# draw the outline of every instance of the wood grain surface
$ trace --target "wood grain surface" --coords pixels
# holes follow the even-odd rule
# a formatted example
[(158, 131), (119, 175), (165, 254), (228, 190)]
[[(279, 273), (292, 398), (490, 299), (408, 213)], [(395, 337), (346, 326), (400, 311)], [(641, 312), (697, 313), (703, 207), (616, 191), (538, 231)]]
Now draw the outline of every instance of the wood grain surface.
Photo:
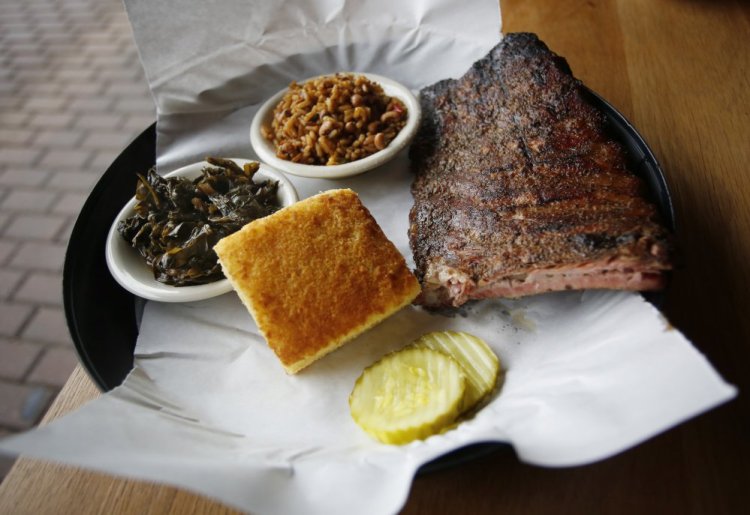
[[(404, 514), (466, 513), (745, 513), (750, 491), (750, 409), (746, 396), (750, 382), (750, 174), (750, 2), (714, 0), (502, 0), (503, 31), (534, 31), (555, 51), (567, 58), (575, 75), (610, 102), (630, 119), (649, 143), (665, 171), (675, 205), (682, 266), (674, 275), (663, 310), (669, 319), (688, 336), (727, 381), (739, 387), (740, 395), (733, 401), (603, 462), (568, 469), (543, 469), (520, 464), (511, 451), (500, 451), (457, 467), (416, 477)], [(0, 513), (27, 514), (88, 513), (226, 514), (235, 512), (207, 499), (179, 490), (21, 458), (0, 487)], [(77, 369), (53, 406), (47, 419), (57, 417), (98, 395), (83, 371)]]

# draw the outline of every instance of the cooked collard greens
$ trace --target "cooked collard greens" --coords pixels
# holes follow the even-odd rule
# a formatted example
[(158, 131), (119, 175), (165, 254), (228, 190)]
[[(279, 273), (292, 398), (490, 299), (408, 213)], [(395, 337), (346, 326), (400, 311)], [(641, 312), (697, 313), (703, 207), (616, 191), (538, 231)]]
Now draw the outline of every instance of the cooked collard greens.
[(119, 222), (117, 229), (124, 239), (141, 254), (152, 269), (157, 281), (175, 286), (199, 285), (215, 281), (224, 277), (212, 247), (222, 238), (236, 231), (251, 221), (271, 214), (281, 208), (277, 196), (278, 182), (269, 180), (254, 182), (253, 177), (259, 167), (258, 162), (250, 162), (241, 167), (231, 160), (209, 157), (207, 161), (211, 166), (204, 167), (201, 176), (193, 180), (182, 177), (161, 178), (152, 167), (145, 176), (138, 174), (136, 193), (135, 215)]

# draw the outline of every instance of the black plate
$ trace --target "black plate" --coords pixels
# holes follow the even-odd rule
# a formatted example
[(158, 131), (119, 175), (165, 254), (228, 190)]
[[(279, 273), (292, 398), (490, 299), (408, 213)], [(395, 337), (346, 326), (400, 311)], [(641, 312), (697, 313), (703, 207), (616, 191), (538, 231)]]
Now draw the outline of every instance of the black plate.
[(148, 170), (155, 162), (155, 149), (156, 131), (154, 123), (136, 138), (118, 157), (99, 180), (82, 208), (70, 237), (66, 254), (63, 276), (63, 297), (67, 323), (81, 362), (95, 383), (105, 391), (120, 385), (133, 366), (133, 355), (138, 329), (136, 318), (137, 299), (115, 282), (108, 269), (105, 257), (105, 249), (107, 234), (117, 214), (132, 197), (137, 173)]
[[(133, 356), (143, 302), (118, 285), (109, 272), (105, 258), (105, 242), (110, 226), (123, 205), (132, 197), (136, 173), (145, 171), (155, 164), (155, 125), (152, 125), (137, 137), (118, 157), (99, 180), (83, 207), (71, 234), (66, 254), (63, 278), (63, 295), (67, 323), (81, 362), (99, 388), (107, 391), (121, 384), (133, 366)], [(674, 231), (674, 216), (672, 202), (663, 173), (651, 150), (629, 121), (608, 103), (593, 92), (589, 92), (591, 103), (604, 112), (607, 117), (612, 135), (622, 143), (629, 152), (631, 169), (644, 179), (666, 225)], [(425, 465), (421, 471), (428, 471), (468, 460), (506, 446), (500, 443), (477, 444), (455, 452)], [(648, 299), (658, 303), (659, 297), (653, 296)]]

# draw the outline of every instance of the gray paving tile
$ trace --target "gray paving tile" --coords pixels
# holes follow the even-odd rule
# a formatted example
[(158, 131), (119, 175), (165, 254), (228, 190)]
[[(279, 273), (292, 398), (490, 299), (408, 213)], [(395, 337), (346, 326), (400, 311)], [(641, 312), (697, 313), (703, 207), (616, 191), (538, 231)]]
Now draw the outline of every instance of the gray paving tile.
[(59, 128), (66, 127), (70, 124), (74, 117), (74, 114), (69, 112), (53, 113), (41, 112), (43, 113), (37, 113), (32, 116), (28, 123), (30, 126), (42, 129), (51, 128)]
[(62, 273), (33, 273), (27, 274), (25, 279), (17, 288), (13, 296), (13, 300), (41, 305), (47, 304), (52, 305), (62, 305)]
[(42, 185), (49, 176), (49, 172), (46, 172), (33, 169), (20, 168), (16, 167), (0, 172), (0, 185), (7, 186), (17, 186), (34, 187)]
[(120, 114), (116, 113), (85, 113), (76, 120), (74, 126), (78, 128), (86, 130), (95, 129), (104, 129), (111, 130), (116, 128), (121, 125), (124, 117)]
[(56, 71), (53, 76), (53, 80), (64, 82), (76, 81), (79, 82), (87, 82), (93, 77), (95, 70), (89, 67), (84, 66), (80, 67), (72, 67), (70, 68), (66, 67)]
[(15, 147), (5, 146), (0, 153), (0, 164), (11, 165), (20, 165), (27, 166), (35, 164), (42, 150), (35, 148), (31, 148), (23, 146)]
[(25, 13), (19, 13), (17, 14), (10, 14), (3, 18), (5, 31), (4, 35), (4, 39), (17, 41), (18, 40), (33, 41), (33, 34), (29, 34), (28, 26), (29, 24)]
[(31, 212), (46, 212), (58, 195), (54, 192), (41, 190), (39, 189), (12, 189), (0, 203), (0, 209), (8, 211)]
[(51, 348), (45, 351), (41, 359), (36, 364), (27, 378), (28, 383), (54, 386), (60, 388), (64, 385), (78, 362), (77, 356), (73, 348), (62, 347), (60, 348)]
[(57, 216), (33, 215), (27, 215), (24, 214), (13, 217), (4, 231), (5, 236), (21, 239), (53, 239), (66, 222)]
[(84, 36), (88, 48), (94, 49), (98, 46), (110, 46), (111, 44), (112, 38), (110, 34), (102, 32), (91, 32)]
[(46, 153), (39, 163), (42, 168), (70, 168), (79, 169), (83, 167), (92, 154), (90, 150), (81, 149), (63, 150), (54, 149)]
[(0, 340), (0, 371), (0, 379), (19, 381), (23, 379), (40, 354), (42, 347), (35, 344), (22, 344)]
[(155, 116), (155, 107), (153, 103), (150, 99), (146, 99), (134, 97), (126, 97), (118, 100), (115, 104), (115, 109), (127, 113), (140, 113), (144, 114), (151, 113)]
[(70, 192), (72, 193), (64, 193), (55, 203), (51, 209), (51, 212), (56, 214), (73, 215), (77, 216), (86, 200), (89, 194), (87, 193)]
[[(0, 4), (0, 8), (3, 15), (9, 17), (14, 16), (23, 17), (25, 12), (25, 8), (19, 2), (18, 4), (12, 3), (7, 3), (3, 4)], [(6, 19), (5, 17), (2, 19)]]
[(0, 95), (0, 109), (5, 110), (13, 110), (18, 108), (21, 103), (22, 103), (20, 99), (14, 96)]
[(19, 430), (27, 429), (37, 423), (49, 405), (52, 397), (52, 392), (48, 387), (20, 385), (5, 381), (0, 381), (0, 424), (9, 428)]
[(67, 219), (63, 227), (56, 236), (54, 241), (59, 244), (67, 245), (71, 234), (74, 228), (77, 216), (72, 216)]
[(73, 45), (75, 42), (75, 38), (69, 34), (61, 33), (42, 33), (38, 38), (45, 44), (51, 46), (71, 45), (71, 48), (74, 48)]
[(30, 42), (21, 43), (17, 42), (11, 45), (8, 45), (6, 54), (14, 57), (20, 55), (36, 55), (47, 54), (44, 51), (44, 47), (37, 42), (39, 41), (28, 41)]
[(9, 223), (10, 218), (9, 214), (4, 213), (0, 212), (0, 235), (3, 233), (6, 227)]
[(156, 117), (154, 112), (154, 115), (148, 114), (132, 114), (127, 116), (125, 121), (122, 126), (122, 129), (133, 130), (135, 135), (139, 134), (155, 122)]
[(33, 143), (34, 145), (52, 147), (73, 148), (82, 139), (83, 135), (78, 131), (73, 131), (62, 128), (64, 129), (52, 130), (43, 130), (36, 133)]
[(60, 94), (61, 84), (57, 82), (50, 82), (45, 79), (44, 80), (30, 84), (24, 84), (23, 89), (23, 95), (27, 98), (32, 98), (37, 95), (51, 96)]
[(109, 149), (107, 150), (103, 150), (97, 151), (92, 159), (88, 164), (89, 169), (100, 175), (103, 174), (114, 161), (120, 152), (113, 149)]
[(72, 341), (70, 337), (63, 311), (61, 308), (47, 307), (40, 307), (29, 321), (21, 335), (23, 339), (35, 342), (58, 344), (67, 345), (72, 345)]
[(110, 82), (117, 81), (132, 81), (142, 77), (142, 72), (139, 70), (116, 68), (104, 68), (99, 73), (100, 77)]
[[(88, 172), (70, 171), (61, 171), (53, 174), (46, 185), (49, 188), (57, 190), (89, 191), (94, 185), (98, 179), (96, 175)], [(2, 183), (0, 176), (0, 185)]]
[(18, 86), (14, 83), (0, 78), (0, 94), (6, 95), (11, 94), (9, 96), (13, 94), (18, 90)]
[(31, 115), (29, 113), (17, 111), (13, 112), (6, 112), (0, 111), (0, 122), (5, 126), (21, 126), (29, 119)]
[(102, 56), (105, 55), (118, 55), (122, 53), (122, 45), (116, 42), (106, 41), (88, 41), (86, 44), (86, 52), (90, 55)]
[[(33, 87), (33, 84), (43, 83), (48, 83), (51, 74), (50, 70), (35, 68), (22, 68), (14, 71), (14, 75), (17, 80), (30, 86)], [(40, 97), (40, 101), (35, 103), (36, 105), (35, 109), (58, 108), (61, 106), (51, 107), (58, 105), (53, 95), (45, 95)], [(29, 107), (26, 102), (17, 102), (17, 107), (21, 108), (25, 108)]]
[[(63, 53), (55, 56), (55, 64), (61, 68), (76, 68), (83, 67), (90, 64), (90, 58), (80, 53)], [(95, 83), (92, 81), (87, 81), (87, 83)]]
[(82, 148), (103, 149), (112, 149), (120, 151), (130, 142), (129, 134), (122, 131), (113, 131), (97, 130), (88, 135), (81, 143)]
[(24, 273), (22, 271), (5, 269), (0, 269), (0, 299), (5, 299), (9, 298), (19, 285), (24, 277)]
[(4, 240), (0, 239), (0, 266), (4, 265), (8, 261), (10, 256), (16, 251), (19, 245), (17, 242), (13, 241)]
[(96, 97), (94, 98), (77, 98), (73, 100), (68, 104), (68, 108), (75, 111), (88, 112), (92, 111), (101, 112), (108, 110), (112, 104), (112, 100), (108, 98)]
[[(35, 4), (31, 3), (28, 11), (33, 13), (34, 24), (36, 28), (41, 29), (44, 31), (60, 26), (61, 22), (60, 18), (58, 14), (50, 11), (49, 7), (42, 9), (38, 8), (39, 4)], [(35, 11), (35, 7), (37, 7), (36, 13)]]
[(22, 145), (30, 141), (35, 132), (27, 129), (17, 129), (0, 128), (0, 144)]
[(44, 55), (27, 54), (23, 55), (18, 55), (11, 57), (11, 65), (19, 67), (27, 66), (36, 67), (44, 67), (48, 66), (48, 60)]
[[(114, 75), (109, 72), (106, 76), (107, 80), (114, 79), (121, 81), (128, 81), (137, 77), (135, 64), (138, 63), (137, 58), (137, 54), (133, 53), (122, 53), (118, 54), (94, 55), (89, 57), (91, 64), (106, 70), (115, 70)], [(120, 68), (124, 68), (126, 71), (116, 71)]]
[[(12, 251), (16, 251), (10, 261), (10, 265), (15, 268), (21, 270), (40, 270), (58, 272), (62, 271), (66, 249), (66, 245), (50, 242), (25, 242), (17, 246), (13, 244)], [(2, 251), (1, 240), (0, 242), (0, 252)]]
[(62, 110), (68, 103), (68, 99), (61, 96), (36, 96), (27, 100), (23, 107), (24, 109), (34, 111), (50, 111)]
[(68, 20), (77, 24), (84, 24), (89, 23), (93, 26), (97, 25), (98, 20), (97, 14), (86, 11), (79, 11), (75, 12), (72, 12), (67, 15)]
[(37, 41), (34, 41), (26, 43), (16, 43), (9, 47), (9, 53), (14, 55), (25, 54), (33, 54), (46, 53), (44, 46)]
[(100, 95), (105, 86), (102, 82), (94, 81), (90, 81), (88, 82), (70, 82), (61, 84), (61, 93), (71, 96), (92, 95)]
[(33, 310), (32, 306), (25, 304), (21, 304), (5, 302), (0, 302), (0, 335), (12, 337), (17, 335), (32, 314)]
[(109, 85), (105, 90), (105, 94), (112, 96), (118, 96), (122, 95), (127, 96), (133, 96), (141, 98), (150, 98), (150, 91), (145, 81), (141, 82), (116, 82)]

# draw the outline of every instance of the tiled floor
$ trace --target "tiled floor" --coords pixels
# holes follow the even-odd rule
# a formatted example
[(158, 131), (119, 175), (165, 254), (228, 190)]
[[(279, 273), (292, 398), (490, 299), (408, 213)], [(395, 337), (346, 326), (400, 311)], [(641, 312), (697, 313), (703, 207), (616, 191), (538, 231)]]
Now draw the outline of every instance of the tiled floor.
[[(0, 437), (35, 426), (76, 364), (76, 356), (64, 319), (61, 290), (62, 267), (68, 236), (87, 194), (120, 150), (154, 120), (155, 112), (132, 38), (130, 27), (120, 0), (0, 0)], [(13, 461), (0, 456), (0, 479)]]

